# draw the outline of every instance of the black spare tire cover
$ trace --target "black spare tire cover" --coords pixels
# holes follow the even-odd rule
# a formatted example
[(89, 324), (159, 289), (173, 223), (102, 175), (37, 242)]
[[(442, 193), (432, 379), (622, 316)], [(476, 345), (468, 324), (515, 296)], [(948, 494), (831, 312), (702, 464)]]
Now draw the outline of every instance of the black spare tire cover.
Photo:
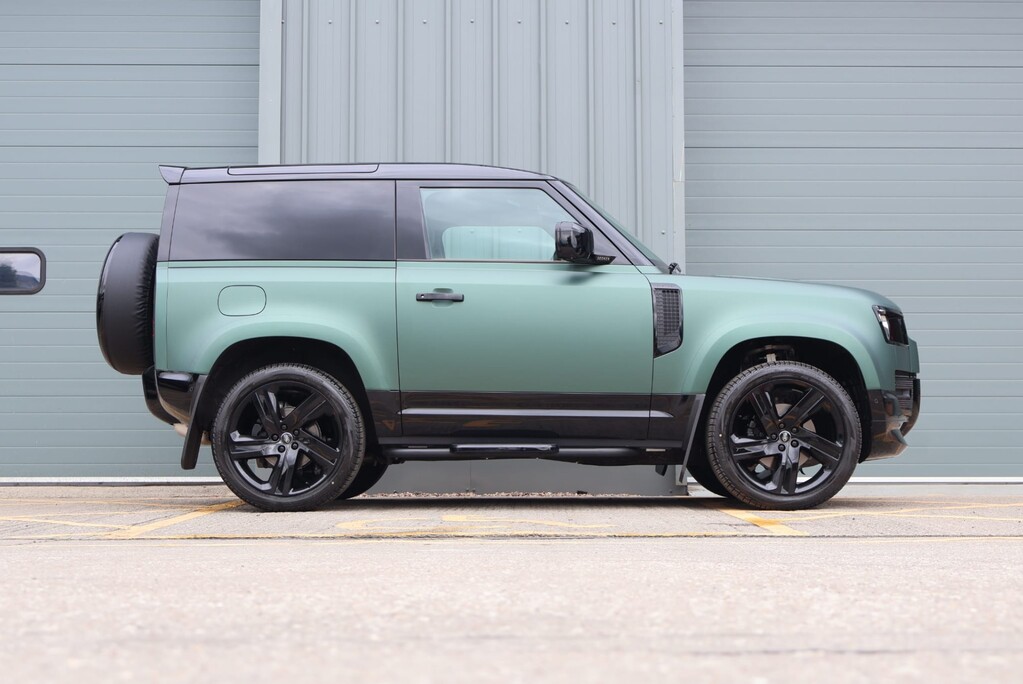
[(99, 346), (108, 364), (121, 373), (138, 376), (153, 365), (153, 306), (158, 236), (147, 233), (127, 233), (118, 238), (109, 250), (100, 276), (97, 296), (96, 319)]

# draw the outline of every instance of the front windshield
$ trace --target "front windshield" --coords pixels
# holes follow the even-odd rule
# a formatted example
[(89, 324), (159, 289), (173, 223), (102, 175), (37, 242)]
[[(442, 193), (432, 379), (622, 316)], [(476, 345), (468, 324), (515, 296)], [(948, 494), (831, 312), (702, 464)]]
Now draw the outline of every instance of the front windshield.
[(638, 250), (656, 267), (665, 274), (670, 272), (669, 266), (625, 227), (612, 215), (576, 187), (570, 183), (566, 183), (585, 201), (609, 223), (614, 227)]

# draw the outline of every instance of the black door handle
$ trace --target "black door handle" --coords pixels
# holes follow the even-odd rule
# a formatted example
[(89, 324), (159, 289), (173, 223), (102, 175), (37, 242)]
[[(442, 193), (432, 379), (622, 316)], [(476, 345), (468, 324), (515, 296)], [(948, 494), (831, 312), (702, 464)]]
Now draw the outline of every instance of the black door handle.
[(459, 293), (443, 292), (428, 292), (424, 293), (418, 293), (416, 296), (416, 300), (425, 302), (434, 301), (445, 301), (460, 302), (464, 301), (464, 295)]

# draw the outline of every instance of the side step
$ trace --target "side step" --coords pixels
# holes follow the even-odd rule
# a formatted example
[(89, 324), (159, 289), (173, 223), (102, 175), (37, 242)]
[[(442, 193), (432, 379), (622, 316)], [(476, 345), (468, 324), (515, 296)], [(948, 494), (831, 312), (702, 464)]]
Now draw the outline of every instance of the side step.
[(483, 454), (491, 452), (501, 453), (509, 456), (519, 452), (528, 452), (536, 457), (540, 454), (558, 453), (559, 449), (558, 445), (550, 444), (459, 444), (450, 446), (450, 452), (457, 454)]
[(567, 448), (552, 444), (458, 444), (441, 447), (428, 446), (416, 447), (384, 447), (383, 455), (391, 463), (400, 463), (408, 461), (443, 461), (509, 459), (540, 459), (594, 465), (652, 465), (681, 463), (680, 450), (648, 449), (621, 447)]

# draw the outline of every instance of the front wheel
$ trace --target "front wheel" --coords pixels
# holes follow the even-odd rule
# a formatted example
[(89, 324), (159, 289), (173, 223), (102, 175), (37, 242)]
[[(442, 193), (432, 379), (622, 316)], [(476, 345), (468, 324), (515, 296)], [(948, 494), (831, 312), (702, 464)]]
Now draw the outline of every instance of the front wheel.
[(769, 362), (745, 370), (724, 387), (713, 404), (707, 423), (706, 443), (708, 459), (717, 479), (736, 499), (759, 508), (791, 510), (813, 507), (830, 499), (847, 483), (858, 461), (862, 437), (858, 412), (848, 393), (834, 378), (815, 367), (796, 362)]
[(337, 498), (342, 500), (353, 498), (361, 495), (378, 483), (385, 473), (389, 464), (380, 456), (372, 457), (368, 452), (357, 474), (348, 487)]
[(360, 410), (352, 394), (334, 378), (308, 366), (281, 364), (262, 368), (244, 377), (227, 393), (214, 422), (211, 437), (214, 461), (221, 476), (230, 489), (243, 500), (260, 509), (270, 511), (297, 511), (313, 509), (337, 498), (348, 488), (360, 467), (365, 453), (365, 430)]

